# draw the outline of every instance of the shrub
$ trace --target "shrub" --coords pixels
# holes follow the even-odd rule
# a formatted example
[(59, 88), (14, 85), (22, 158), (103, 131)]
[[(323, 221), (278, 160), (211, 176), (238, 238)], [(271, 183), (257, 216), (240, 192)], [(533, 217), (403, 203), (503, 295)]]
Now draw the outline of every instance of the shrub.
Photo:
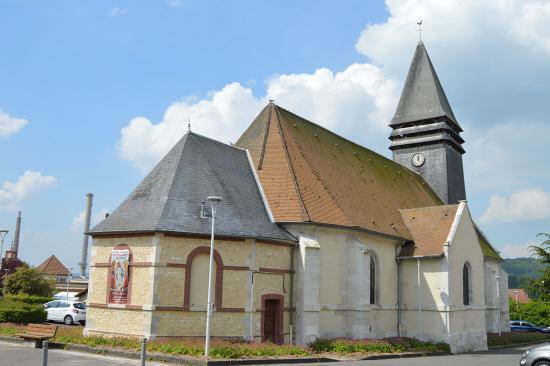
[(29, 304), (11, 300), (12, 299), (4, 299), (0, 301), (0, 323), (6, 322), (19, 323), (30, 323), (45, 322), (47, 314), (42, 305), (40, 304)]
[(9, 294), (4, 297), (5, 300), (9, 300), (28, 304), (43, 304), (53, 300), (53, 298), (52, 297), (33, 295), (29, 295), (21, 293), (19, 294)]
[(488, 334), (488, 346), (499, 346), (515, 344), (534, 342), (547, 340), (550, 339), (550, 335), (541, 333), (508, 332), (510, 333), (503, 333), (500, 337), (496, 334)]
[(53, 295), (55, 287), (55, 282), (52, 278), (44, 277), (42, 273), (35, 268), (23, 267), (19, 267), (15, 272), (4, 277), (3, 282), (4, 290), (4, 295), (15, 294), (22, 294), (44, 296), (48, 297)]
[(319, 339), (308, 345), (312, 350), (318, 353), (326, 352), (347, 353), (354, 353), (358, 352), (365, 353), (390, 353), (410, 351), (422, 351), (435, 352), (437, 351), (450, 352), (449, 346), (444, 343), (439, 343), (423, 342), (409, 338), (390, 338), (385, 340), (360, 340), (338, 339)]
[(550, 303), (536, 300), (532, 300), (524, 304), (520, 304), (516, 305), (515, 301), (510, 301), (510, 320), (521, 320), (526, 321), (542, 326), (550, 326)]

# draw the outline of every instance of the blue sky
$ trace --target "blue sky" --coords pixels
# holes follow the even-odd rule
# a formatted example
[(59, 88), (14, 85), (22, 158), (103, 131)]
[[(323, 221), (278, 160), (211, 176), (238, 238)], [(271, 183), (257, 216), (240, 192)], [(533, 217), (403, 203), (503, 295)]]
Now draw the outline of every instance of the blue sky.
[(550, 159), (546, 147), (550, 130), (546, 107), (550, 94), (550, 25), (550, 5), (542, 1), (461, 1), (460, 13), (435, 1), (300, 1), (169, 1), (54, 1), (5, 1), (0, 4), (0, 145), (0, 226), (11, 229), (4, 248), (11, 242), (17, 210), (24, 211), (20, 256), (35, 265), (52, 253), (76, 269), (82, 241), (78, 217), (84, 208), (86, 192), (94, 192), (94, 215), (98, 217), (115, 208), (184, 131), (190, 118), (194, 130), (224, 141), (234, 141), (270, 97), (287, 108), (389, 157), (387, 124), (394, 111), (418, 37), (416, 19), (424, 19), (423, 38), (456, 115), (464, 129), (466, 182), (469, 202), (473, 215), (498, 249), (508, 256), (521, 255), (538, 232), (550, 230)]

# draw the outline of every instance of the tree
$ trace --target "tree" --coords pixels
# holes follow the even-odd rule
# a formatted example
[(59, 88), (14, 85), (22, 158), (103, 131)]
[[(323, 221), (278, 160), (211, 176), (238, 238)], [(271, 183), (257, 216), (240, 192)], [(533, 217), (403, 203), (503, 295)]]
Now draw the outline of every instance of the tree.
[(529, 286), (529, 289), (537, 293), (540, 300), (545, 301), (550, 300), (550, 234), (545, 233), (541, 233), (537, 235), (540, 237), (547, 238), (538, 246), (530, 246), (529, 249), (533, 256), (535, 256), (539, 261), (545, 265), (545, 269), (543, 269), (540, 277), (532, 281)]
[(9, 275), (4, 278), (4, 294), (22, 294), (44, 296), (52, 296), (55, 289), (55, 280), (49, 277), (45, 277), (40, 271), (35, 268), (23, 267), (19, 267), (15, 272)]

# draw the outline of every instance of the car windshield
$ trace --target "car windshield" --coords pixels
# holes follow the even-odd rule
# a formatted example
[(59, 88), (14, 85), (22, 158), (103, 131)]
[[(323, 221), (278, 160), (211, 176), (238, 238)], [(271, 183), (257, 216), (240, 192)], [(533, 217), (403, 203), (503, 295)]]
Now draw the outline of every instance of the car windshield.
[(85, 304), (83, 303), (75, 303), (74, 302), (73, 307), (78, 309), (82, 309), (82, 310), (86, 308)]

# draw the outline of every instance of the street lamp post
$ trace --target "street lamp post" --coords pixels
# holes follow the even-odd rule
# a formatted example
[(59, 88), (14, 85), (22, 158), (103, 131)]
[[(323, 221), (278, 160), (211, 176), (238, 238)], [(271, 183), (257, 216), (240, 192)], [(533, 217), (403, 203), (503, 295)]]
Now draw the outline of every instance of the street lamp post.
[(501, 276), (497, 274), (495, 277), (496, 281), (497, 299), (498, 307), (497, 305), (498, 314), (497, 312), (498, 326), (498, 334), (500, 337), (502, 333), (501, 316), (501, 310), (500, 291), (500, 285), (499, 283), (500, 277)]
[(9, 230), (4, 229), (0, 229), (0, 261), (2, 257), (2, 255), (4, 240), (9, 231)]
[(71, 273), (73, 268), (71, 267), (67, 269), (69, 270), (67, 278), (66, 293), (66, 299), (69, 300), (69, 289), (70, 279)]
[(211, 214), (212, 218), (211, 225), (211, 239), (210, 248), (209, 269), (208, 284), (207, 307), (206, 332), (205, 343), (205, 357), (209, 357), (210, 339), (210, 332), (212, 312), (213, 308), (211, 291), (212, 289), (212, 270), (213, 266), (214, 244), (214, 237), (215, 221), (216, 209), (218, 205), (222, 200), (221, 197), (214, 196), (210, 196), (206, 198), (211, 203)]
[(516, 306), (516, 310), (520, 309), (519, 308), (518, 298), (519, 290), (514, 290), (515, 298)]

